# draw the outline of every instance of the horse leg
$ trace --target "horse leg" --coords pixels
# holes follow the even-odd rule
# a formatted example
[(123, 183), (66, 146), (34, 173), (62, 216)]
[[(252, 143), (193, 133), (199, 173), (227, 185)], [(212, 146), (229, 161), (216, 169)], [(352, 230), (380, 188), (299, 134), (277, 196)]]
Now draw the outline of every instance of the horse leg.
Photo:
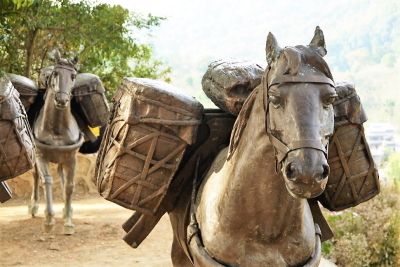
[(63, 165), (62, 164), (58, 164), (57, 172), (59, 177), (60, 177), (60, 182), (62, 193), (62, 200), (65, 201), (65, 177), (63, 169)]
[(39, 178), (37, 169), (37, 166), (35, 165), (32, 171), (33, 179), (33, 189), (31, 197), (31, 202), (28, 207), (28, 213), (32, 215), (32, 218), (34, 218), (38, 211), (39, 205), (38, 206), (39, 196)]
[(74, 225), (72, 222), (73, 211), (72, 206), (72, 197), (74, 190), (75, 185), (74, 180), (75, 171), (76, 163), (76, 155), (74, 155), (71, 160), (67, 165), (63, 164), (64, 168), (65, 176), (66, 179), (64, 187), (64, 197), (65, 195), (63, 214), (64, 223), (63, 232), (64, 235), (71, 235), (75, 233), (74, 229)]
[(192, 263), (190, 261), (185, 253), (181, 247), (178, 240), (177, 241), (177, 237), (174, 235), (171, 252), (171, 257), (172, 263), (174, 267), (193, 267)]
[(45, 187), (44, 194), (46, 205), (45, 211), (44, 232), (49, 233), (54, 229), (55, 223), (54, 217), (55, 213), (53, 209), (52, 192), (53, 179), (51, 175), (50, 174), (49, 167), (49, 163), (47, 159), (43, 158), (37, 158), (36, 163), (38, 175), (41, 179), (44, 186)]

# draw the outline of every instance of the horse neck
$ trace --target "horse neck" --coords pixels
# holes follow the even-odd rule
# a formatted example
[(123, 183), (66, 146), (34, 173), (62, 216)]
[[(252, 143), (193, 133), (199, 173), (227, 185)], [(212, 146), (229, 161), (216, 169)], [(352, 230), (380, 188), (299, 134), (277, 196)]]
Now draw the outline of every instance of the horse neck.
[(304, 215), (304, 209), (309, 209), (305, 199), (298, 199), (291, 196), (287, 191), (282, 174), (276, 174), (275, 169), (275, 161), (274, 150), (266, 131), (265, 126), (265, 112), (263, 100), (263, 95), (261, 89), (254, 102), (253, 107), (235, 153), (230, 161), (228, 161), (230, 175), (226, 175), (229, 193), (224, 198), (225, 204), (232, 203), (237, 207), (233, 208), (238, 212), (238, 216), (250, 217), (261, 216), (253, 221), (263, 222), (265, 229), (275, 232), (283, 231), (282, 227), (289, 225), (294, 221), (300, 225), (307, 219)]
[(49, 87), (46, 96), (44, 105), (34, 126), (35, 138), (46, 143), (54, 143), (58, 145), (66, 145), (75, 143), (79, 138), (80, 131), (76, 121), (71, 112), (70, 102), (65, 108), (61, 109), (57, 109), (54, 102), (54, 93)]

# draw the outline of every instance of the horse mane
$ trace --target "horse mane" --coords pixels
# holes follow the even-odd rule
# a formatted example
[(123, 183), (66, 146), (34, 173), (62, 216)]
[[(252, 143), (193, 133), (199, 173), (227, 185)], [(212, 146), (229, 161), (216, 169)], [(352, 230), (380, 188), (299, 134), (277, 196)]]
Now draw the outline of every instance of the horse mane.
[(244, 103), (242, 108), (241, 109), (233, 127), (230, 139), (230, 143), (229, 148), (227, 159), (228, 160), (232, 157), (238, 145), (239, 141), (246, 126), (256, 97), (260, 89), (264, 87), (265, 86), (257, 86), (251, 93), (247, 98)]

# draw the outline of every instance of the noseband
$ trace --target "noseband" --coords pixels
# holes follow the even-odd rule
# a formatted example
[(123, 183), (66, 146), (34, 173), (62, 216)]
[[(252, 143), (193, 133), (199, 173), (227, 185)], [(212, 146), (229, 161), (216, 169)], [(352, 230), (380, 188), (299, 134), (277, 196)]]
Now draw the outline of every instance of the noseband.
[[(316, 140), (300, 140), (296, 141), (286, 144), (274, 135), (271, 130), (269, 120), (270, 122), (269, 106), (270, 102), (269, 97), (265, 107), (266, 113), (266, 130), (270, 140), (274, 148), (275, 152), (275, 159), (276, 163), (275, 168), (275, 172), (278, 174), (281, 167), (281, 163), (289, 153), (295, 150), (305, 148), (310, 148), (318, 150), (323, 152), (326, 158), (327, 158), (329, 142), (327, 142), (326, 146), (323, 146), (320, 141)], [(307, 75), (300, 76), (284, 75), (277, 76), (272, 82), (268, 84), (268, 77), (269, 71), (268, 71), (266, 80), (267, 86), (267, 94), (271, 86), (280, 84), (285, 83), (310, 83), (327, 84), (333, 87), (335, 87), (333, 80), (325, 76)], [(265, 95), (264, 100), (265, 102)]]

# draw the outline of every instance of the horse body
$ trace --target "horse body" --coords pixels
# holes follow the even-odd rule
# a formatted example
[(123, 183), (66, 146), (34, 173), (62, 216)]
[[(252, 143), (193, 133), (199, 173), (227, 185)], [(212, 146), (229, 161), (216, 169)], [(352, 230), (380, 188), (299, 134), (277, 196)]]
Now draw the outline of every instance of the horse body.
[[(333, 132), (333, 111), (332, 104), (336, 95), (329, 69), (322, 57), (326, 52), (322, 32), (317, 26), (314, 37), (309, 46), (298, 46), (281, 49), (272, 34), (268, 36), (266, 49), (269, 68), (264, 75), (262, 84), (248, 97), (236, 121), (229, 147), (220, 152), (201, 184), (196, 197), (192, 197), (190, 224), (188, 216), (189, 211), (188, 198), (182, 197), (175, 210), (170, 213), (171, 221), (174, 231), (174, 241), (172, 249), (173, 266), (318, 266), (320, 258), (320, 239), (317, 227), (314, 223), (307, 199), (315, 197), (322, 193), (325, 187), (329, 173), (329, 167), (327, 163), (327, 147), (329, 138)], [(186, 236), (181, 230), (188, 228)]]
[[(310, 209), (305, 199), (294, 198), (288, 193), (283, 179), (276, 174), (274, 164), (265, 164), (274, 162), (274, 153), (265, 131), (264, 123), (261, 116), (250, 116), (249, 120), (236, 152), (230, 160), (221, 166), (225, 161), (228, 153), (227, 149), (221, 152), (211, 169), (198, 193), (198, 203), (196, 211), (196, 216), (204, 245), (209, 253), (221, 263), (227, 266), (291, 266), (299, 259), (308, 260), (314, 250), (315, 231)], [(261, 98), (257, 97), (252, 112), (257, 112), (263, 110)]]
[(50, 173), (50, 162), (58, 164), (58, 171), (63, 189), (63, 197), (65, 204), (63, 211), (64, 225), (64, 234), (74, 234), (74, 226), (72, 222), (72, 209), (71, 205), (74, 186), (74, 177), (77, 158), (76, 153), (81, 145), (83, 140), (77, 123), (71, 112), (70, 100), (76, 74), (76, 71), (74, 66), (77, 60), (73, 61), (60, 58), (58, 54), (56, 64), (48, 81), (48, 86), (45, 97), (45, 103), (34, 124), (33, 129), (36, 145), (36, 165), (33, 173), (35, 187), (33, 191), (31, 204), (28, 211), (33, 215), (37, 213), (38, 205), (38, 179), (40, 177), (45, 187), (44, 191), (46, 202), (44, 230), (48, 232), (52, 231), (55, 223), (54, 218), (54, 211), (52, 205), (52, 187), (53, 179)]

